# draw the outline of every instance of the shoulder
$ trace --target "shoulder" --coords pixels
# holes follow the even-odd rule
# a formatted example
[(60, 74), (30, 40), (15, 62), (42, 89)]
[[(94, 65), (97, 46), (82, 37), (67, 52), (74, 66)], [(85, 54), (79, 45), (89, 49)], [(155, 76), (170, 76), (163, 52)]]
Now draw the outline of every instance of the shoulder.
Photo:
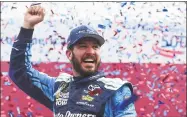
[(67, 84), (69, 84), (72, 80), (73, 79), (72, 75), (65, 73), (60, 73), (58, 77), (55, 79), (55, 83), (54, 92), (55, 92), (54, 95), (58, 95), (59, 94), (61, 90), (65, 88)]
[(99, 81), (103, 83), (104, 83), (104, 87), (107, 89), (113, 90), (117, 90), (122, 87), (124, 86), (125, 87), (129, 87), (132, 92), (132, 84), (126, 80), (123, 80), (119, 78), (109, 78), (103, 77), (97, 80), (98, 81)]
[(71, 82), (73, 80), (73, 76), (69, 74), (65, 73), (60, 73), (58, 77), (56, 78), (55, 82), (63, 82), (63, 81), (67, 83)]

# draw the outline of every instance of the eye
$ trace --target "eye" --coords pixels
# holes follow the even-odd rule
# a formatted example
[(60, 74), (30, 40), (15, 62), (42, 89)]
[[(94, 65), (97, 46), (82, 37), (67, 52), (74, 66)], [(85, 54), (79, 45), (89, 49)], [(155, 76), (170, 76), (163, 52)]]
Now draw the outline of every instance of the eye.
[(88, 47), (84, 44), (80, 44), (79, 47), (81, 48), (85, 48)]
[(93, 48), (95, 49), (99, 49), (101, 47), (98, 45), (94, 45)]

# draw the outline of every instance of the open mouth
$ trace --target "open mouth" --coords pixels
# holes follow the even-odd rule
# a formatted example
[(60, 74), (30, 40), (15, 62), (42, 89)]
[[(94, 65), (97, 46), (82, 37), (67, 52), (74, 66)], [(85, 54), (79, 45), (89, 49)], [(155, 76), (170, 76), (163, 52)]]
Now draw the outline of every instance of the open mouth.
[(83, 62), (86, 63), (94, 63), (96, 61), (94, 59), (88, 58), (86, 59), (84, 59)]

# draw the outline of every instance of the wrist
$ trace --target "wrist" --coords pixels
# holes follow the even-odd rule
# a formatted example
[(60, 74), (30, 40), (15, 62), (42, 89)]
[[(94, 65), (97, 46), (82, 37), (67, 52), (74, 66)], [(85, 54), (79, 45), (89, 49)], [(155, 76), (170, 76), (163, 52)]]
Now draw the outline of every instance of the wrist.
[(23, 27), (23, 28), (30, 29), (34, 29), (34, 25), (29, 24), (31, 23), (24, 22)]

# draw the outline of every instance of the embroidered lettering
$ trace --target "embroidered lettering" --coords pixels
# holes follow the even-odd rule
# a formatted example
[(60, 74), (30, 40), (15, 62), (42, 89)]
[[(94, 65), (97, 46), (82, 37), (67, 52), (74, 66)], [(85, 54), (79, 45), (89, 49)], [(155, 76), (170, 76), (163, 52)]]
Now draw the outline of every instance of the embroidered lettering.
[(56, 114), (55, 117), (96, 117), (96, 115), (90, 114), (74, 113), (69, 112), (71, 111), (67, 111), (65, 115), (64, 115), (60, 113)]
[(82, 100), (91, 101), (93, 101), (94, 98), (88, 95), (84, 96), (83, 94), (82, 99)]
[(71, 111), (67, 111), (65, 115), (64, 115), (60, 113), (56, 114), (55, 117), (96, 117), (96, 115), (90, 114), (74, 113), (69, 112)]
[(67, 99), (60, 99), (62, 98), (56, 100), (56, 105), (66, 105), (67, 103)]
[(84, 105), (85, 107), (85, 105), (90, 107), (94, 107), (94, 105), (92, 104), (87, 103), (89, 102), (76, 102), (76, 104), (80, 105)]

